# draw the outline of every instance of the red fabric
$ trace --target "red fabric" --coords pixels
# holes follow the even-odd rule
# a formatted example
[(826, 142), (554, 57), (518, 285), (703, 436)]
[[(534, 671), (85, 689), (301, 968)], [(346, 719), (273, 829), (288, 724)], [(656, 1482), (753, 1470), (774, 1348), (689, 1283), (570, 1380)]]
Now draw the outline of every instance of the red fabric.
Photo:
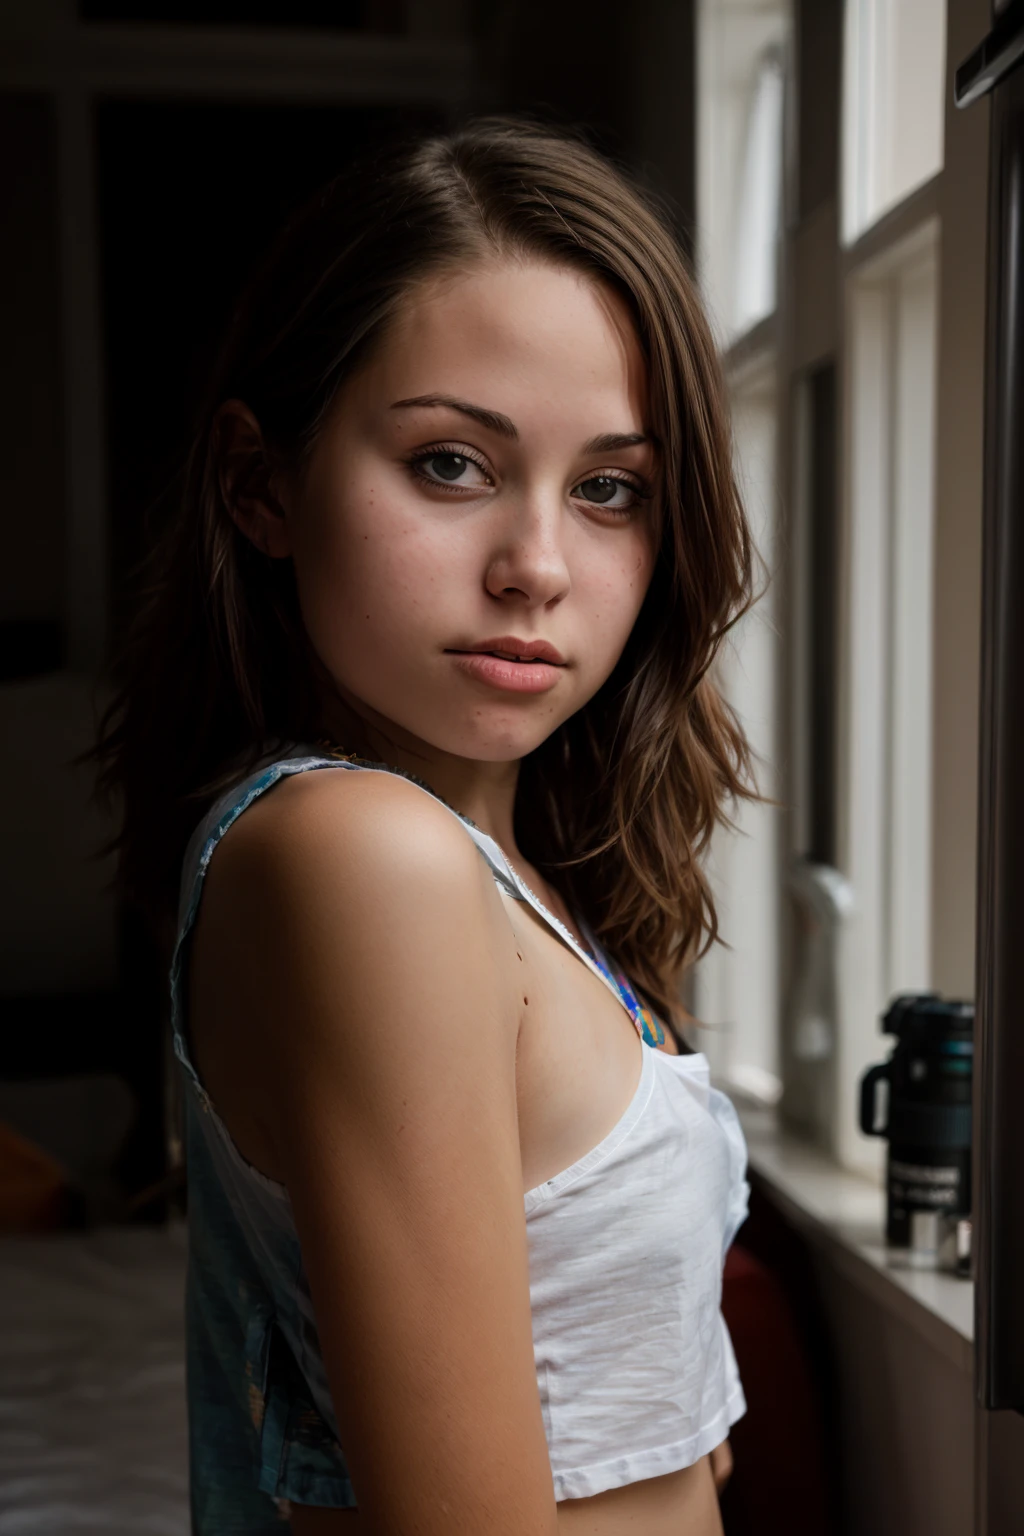
[(722, 1497), (722, 1514), (727, 1536), (830, 1536), (822, 1406), (792, 1308), (777, 1277), (764, 1263), (736, 1244), (726, 1259), (722, 1307), (733, 1342), (749, 1411), (730, 1431), (735, 1469)]
[(0, 1232), (26, 1232), (51, 1229), (62, 1225), (67, 1219), (68, 1191), (63, 1171), (50, 1156), (4, 1123), (0, 1123)]

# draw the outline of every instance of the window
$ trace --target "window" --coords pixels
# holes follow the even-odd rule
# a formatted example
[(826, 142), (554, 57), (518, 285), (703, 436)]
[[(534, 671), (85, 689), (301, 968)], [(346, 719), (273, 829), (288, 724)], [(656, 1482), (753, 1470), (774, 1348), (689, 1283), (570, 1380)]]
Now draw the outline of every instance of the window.
[(843, 81), (843, 236), (849, 244), (892, 207), (942, 168), (943, 138), (946, 0), (846, 0)]
[[(777, 804), (741, 808), (736, 829), (715, 835), (710, 864), (724, 943), (702, 961), (693, 979), (699, 1043), (725, 1087), (768, 1102), (853, 1168), (878, 1169), (881, 1149), (856, 1129), (859, 1078), (885, 1050), (878, 1021), (895, 992), (935, 987), (951, 995), (970, 996), (970, 913), (962, 892), (975, 790), (962, 740), (976, 740), (976, 653), (954, 658), (944, 640), (951, 600), (976, 610), (973, 591), (980, 496), (979, 384), (984, 261), (983, 213), (959, 224), (955, 210), (983, 200), (983, 147), (944, 170), (946, 6), (942, 0), (846, 0), (845, 6), (796, 7), (792, 35), (788, 8), (771, 0), (701, 0), (698, 12), (698, 226), (701, 273), (732, 394), (737, 467), (756, 539), (772, 580), (766, 595), (723, 647), (719, 677), (760, 758), (760, 786)], [(940, 306), (943, 316), (943, 358), (936, 347)], [(961, 295), (973, 319), (960, 325)], [(959, 583), (954, 551), (967, 562)]]
[[(736, 470), (765, 572), (773, 576), (778, 542), (777, 436), (779, 419), (775, 352), (770, 323), (777, 311), (785, 88), (790, 6), (780, 0), (702, 0), (698, 13), (698, 234), (702, 287), (725, 354), (732, 401)], [(779, 821), (775, 806), (742, 804), (735, 812), (735, 825), (715, 832), (709, 867), (723, 941), (696, 967), (693, 1004), (702, 1024), (698, 1036), (718, 1078), (763, 1102), (776, 1102), (780, 1092), (779, 1032), (781, 883)], [(718, 682), (745, 727), (755, 755), (759, 790), (772, 800), (777, 793), (779, 673), (775, 586), (770, 582), (765, 597), (731, 632), (718, 659)]]
[[(774, 805), (744, 803), (736, 809), (734, 828), (719, 828), (714, 835), (710, 870), (724, 946), (716, 946), (699, 965), (695, 979), (695, 1007), (702, 1024), (700, 1044), (719, 1078), (762, 1102), (774, 1103), (780, 1095), (779, 1040), (780, 869), (778, 816)], [(777, 796), (777, 722), (779, 662), (776, 627), (776, 592), (770, 584), (758, 603), (731, 632), (718, 659), (718, 681), (745, 728), (756, 759), (759, 791), (770, 800)], [(733, 379), (732, 395), (737, 474), (755, 541), (766, 571), (774, 570), (776, 551), (776, 386), (772, 360), (763, 356)]]
[(781, 48), (773, 44), (758, 58), (742, 144), (735, 229), (732, 317), (735, 330), (741, 334), (774, 312), (776, 305), (776, 253), (781, 186), (783, 94), (783, 62)]
[(851, 1123), (858, 1076), (878, 1054), (878, 1017), (894, 992), (929, 988), (931, 980), (932, 579), (933, 575), (937, 264), (937, 229), (930, 222), (851, 279), (848, 291), (847, 628), (843, 677), (846, 704), (842, 725), (840, 862), (856, 893), (856, 912), (847, 932), (840, 990), (839, 1092), (846, 1111), (840, 1120), (840, 1154), (850, 1163), (869, 1156)]
[(782, 0), (701, 0), (698, 13), (698, 148), (699, 262), (706, 299), (724, 345), (770, 315), (776, 307), (776, 272), (782, 175), (784, 51), (789, 27), (789, 6)]

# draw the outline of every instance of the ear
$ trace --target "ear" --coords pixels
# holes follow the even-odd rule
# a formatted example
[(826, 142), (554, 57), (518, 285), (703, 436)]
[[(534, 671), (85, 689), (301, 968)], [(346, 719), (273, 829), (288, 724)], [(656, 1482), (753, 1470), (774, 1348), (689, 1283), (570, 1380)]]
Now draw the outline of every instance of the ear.
[(213, 426), (213, 441), (219, 484), (224, 503), (237, 527), (259, 549), (270, 558), (284, 558), (292, 553), (291, 532), (288, 522), (284, 477), (273, 469), (260, 425), (245, 402), (232, 399), (218, 407)]

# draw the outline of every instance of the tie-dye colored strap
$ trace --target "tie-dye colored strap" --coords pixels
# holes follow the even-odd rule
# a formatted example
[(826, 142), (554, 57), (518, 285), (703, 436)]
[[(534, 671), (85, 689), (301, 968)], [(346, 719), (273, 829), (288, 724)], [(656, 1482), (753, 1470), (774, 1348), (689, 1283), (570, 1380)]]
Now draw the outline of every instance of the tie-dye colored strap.
[(627, 1009), (630, 1013), (645, 1043), (651, 1046), (662, 1045), (665, 1040), (664, 1029), (660, 1021), (637, 996), (632, 986), (624, 974), (613, 966), (587, 925), (577, 917), (577, 925), (587, 944), (591, 957), (602, 972), (616, 987)]

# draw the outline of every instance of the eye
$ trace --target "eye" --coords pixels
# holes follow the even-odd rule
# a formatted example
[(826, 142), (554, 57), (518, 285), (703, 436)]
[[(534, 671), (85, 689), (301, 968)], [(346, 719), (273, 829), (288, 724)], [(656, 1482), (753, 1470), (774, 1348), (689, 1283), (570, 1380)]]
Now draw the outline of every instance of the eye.
[(647, 496), (632, 482), (616, 476), (597, 475), (588, 478), (573, 488), (573, 494), (578, 494), (585, 500), (608, 510), (624, 513), (636, 509)]
[(429, 484), (445, 489), (476, 489), (493, 483), (481, 464), (467, 453), (455, 449), (433, 448), (416, 455), (409, 461), (415, 475)]

